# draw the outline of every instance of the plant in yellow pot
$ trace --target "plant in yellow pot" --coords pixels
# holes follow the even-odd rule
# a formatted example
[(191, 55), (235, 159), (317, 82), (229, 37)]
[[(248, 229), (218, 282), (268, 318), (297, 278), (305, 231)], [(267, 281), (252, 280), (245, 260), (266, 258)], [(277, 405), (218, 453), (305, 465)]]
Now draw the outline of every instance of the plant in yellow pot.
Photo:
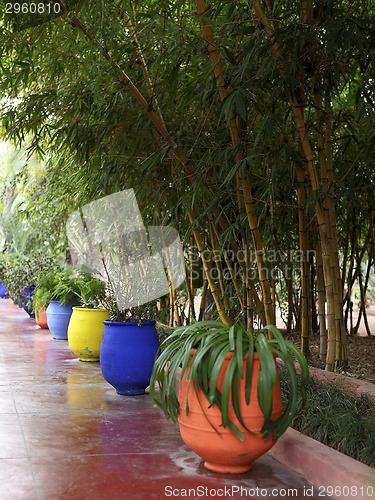
[(104, 327), (104, 321), (109, 319), (109, 313), (106, 307), (100, 307), (106, 303), (106, 283), (93, 277), (87, 273), (77, 277), (78, 285), (80, 289), (79, 299), (82, 306), (73, 307), (73, 311), (68, 328), (68, 344), (73, 353), (76, 354), (80, 361), (88, 362), (99, 361), (101, 343)]

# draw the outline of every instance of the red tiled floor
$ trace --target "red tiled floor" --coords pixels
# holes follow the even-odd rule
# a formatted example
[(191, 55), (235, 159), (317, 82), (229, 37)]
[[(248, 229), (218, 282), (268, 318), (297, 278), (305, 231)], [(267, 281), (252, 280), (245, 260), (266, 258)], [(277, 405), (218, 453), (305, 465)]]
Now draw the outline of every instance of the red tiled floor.
[[(304, 478), (283, 466), (269, 455), (260, 458), (249, 473), (234, 476), (216, 474), (205, 469), (200, 458), (188, 449), (181, 440), (177, 427), (165, 419), (161, 411), (153, 407), (148, 395), (133, 397), (119, 396), (102, 377), (99, 363), (82, 363), (71, 353), (67, 341), (53, 340), (48, 330), (41, 330), (23, 311), (12, 305), (10, 300), (0, 300), (0, 424), (0, 499), (13, 500), (102, 500), (184, 498), (265, 498), (290, 497), (298, 499), (307, 498), (306, 489), (311, 487)], [(317, 488), (309, 498), (319, 498)]]

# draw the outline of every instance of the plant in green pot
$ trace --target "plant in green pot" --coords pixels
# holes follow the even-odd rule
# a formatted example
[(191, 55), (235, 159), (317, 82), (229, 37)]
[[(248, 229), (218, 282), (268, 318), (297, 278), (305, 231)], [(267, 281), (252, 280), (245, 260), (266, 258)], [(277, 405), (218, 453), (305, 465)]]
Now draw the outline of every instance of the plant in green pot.
[[(150, 394), (154, 404), (159, 406), (168, 418), (179, 424), (182, 439), (193, 451), (203, 458), (206, 468), (222, 473), (241, 473), (250, 470), (252, 462), (269, 450), (286, 429), (305, 401), (305, 389), (308, 383), (309, 375), (307, 363), (303, 355), (293, 344), (284, 340), (280, 332), (273, 326), (265, 327), (273, 336), (268, 339), (262, 330), (257, 335), (248, 331), (240, 324), (228, 326), (216, 321), (202, 321), (189, 326), (179, 327), (165, 341), (165, 345), (155, 363), (150, 384)], [(286, 407), (282, 406), (276, 356), (284, 363), (289, 377), (290, 387), (290, 396)], [(294, 357), (299, 364), (301, 369), (301, 383), (297, 381)]]
[(81, 305), (73, 307), (73, 312), (68, 327), (68, 340), (69, 346), (73, 353), (77, 355), (80, 361), (92, 362), (93, 361), (99, 361), (99, 357), (104, 327), (104, 321), (109, 319), (109, 313), (107, 308), (110, 300), (107, 294), (105, 282), (94, 277), (89, 273), (84, 273), (77, 276), (77, 281), (80, 291), (78, 298)]

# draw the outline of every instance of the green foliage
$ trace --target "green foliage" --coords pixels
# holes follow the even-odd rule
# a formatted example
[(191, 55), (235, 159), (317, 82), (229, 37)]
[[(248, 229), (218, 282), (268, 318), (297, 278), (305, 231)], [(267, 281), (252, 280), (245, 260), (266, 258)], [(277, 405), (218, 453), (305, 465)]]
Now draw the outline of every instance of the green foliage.
[[(231, 239), (244, 248), (252, 240), (247, 221), (237, 202), (242, 190), (237, 186), (237, 174), (250, 182), (255, 204), (254, 212), (260, 222), (264, 248), (298, 249), (298, 222), (295, 173), (298, 166), (305, 170), (306, 164), (299, 151), (289, 98), (292, 93), (299, 97), (316, 165), (321, 154), (334, 165), (334, 190), (340, 229), (347, 227), (346, 214), (355, 211), (360, 219), (367, 212), (366, 193), (375, 183), (374, 142), (374, 2), (316, 1), (303, 20), (299, 2), (261, 2), (275, 29), (274, 39), (268, 40), (248, 1), (212, 0), (204, 17), (212, 28), (228, 97), (221, 102), (194, 3), (179, 0), (162, 4), (155, 0), (135, 4), (129, 0), (64, 2), (70, 14), (61, 11), (57, 16), (7, 15), (1, 11), (0, 56), (0, 89), (3, 96), (0, 115), (4, 136), (20, 146), (29, 137), (28, 156), (32, 152), (49, 157), (39, 177), (26, 170), (21, 180), (25, 198), (17, 208), (17, 215), (6, 223), (6, 245), (25, 246), (26, 242), (13, 232), (15, 220), (23, 219), (22, 231), (33, 230), (30, 244), (47, 240), (60, 249), (64, 244), (64, 224), (71, 211), (100, 196), (130, 187), (135, 188), (145, 222), (152, 224), (173, 224), (188, 243), (192, 228), (186, 217), (185, 206), (194, 208), (198, 218), (192, 223), (208, 241), (209, 221), (217, 222), (218, 212), (224, 214), (229, 227), (220, 233), (219, 249), (229, 251)], [(192, 176), (173, 156), (174, 149), (152, 129), (149, 118), (129, 90), (128, 77), (150, 105), (148, 110), (160, 108), (171, 135), (188, 158)], [(324, 126), (328, 121), (328, 106), (332, 112), (332, 154), (320, 149), (316, 111), (322, 111)], [(327, 195), (320, 186), (307, 200), (305, 206), (311, 229), (315, 223), (315, 206)], [(231, 143), (228, 125), (232, 113), (236, 116), (241, 144), (237, 149)], [(237, 292), (230, 279), (224, 279), (224, 295), (238, 308)], [(282, 49), (282, 73), (272, 47)], [(132, 35), (124, 13), (129, 13), (137, 40)], [(260, 288), (258, 274), (251, 276), (258, 293)], [(353, 216), (349, 218), (347, 231), (356, 226)], [(238, 149), (243, 152), (244, 160), (236, 160)], [(341, 249), (344, 244), (339, 231)], [(362, 222), (363, 232), (368, 223)]]
[(162, 350), (166, 347), (167, 343), (163, 342), (173, 333), (174, 329), (174, 328), (168, 326), (160, 322), (156, 322), (156, 328), (161, 346)]
[(72, 269), (56, 270), (47, 273), (40, 279), (35, 291), (34, 305), (34, 309), (42, 308), (46, 308), (49, 300), (57, 300), (63, 304), (70, 303), (73, 305), (78, 305), (89, 308), (107, 306), (106, 283), (101, 280), (95, 278), (89, 273), (81, 273), (74, 277)]
[(93, 277), (90, 273), (78, 274), (77, 283), (80, 291), (79, 294), (79, 301), (81, 306), (87, 308), (97, 308), (102, 306), (106, 307), (107, 293), (107, 286), (105, 282)]
[(5, 262), (4, 281), (9, 291), (11, 291), (17, 302), (22, 308), (27, 304), (27, 300), (24, 295), (25, 291), (33, 287), (38, 287), (44, 277), (51, 269), (55, 269), (59, 267), (53, 258), (37, 253), (26, 256), (21, 254), (4, 255)]
[[(0, 206), (0, 250), (10, 253), (21, 253), (26, 255), (37, 252), (57, 255), (66, 250), (62, 246), (64, 235), (61, 230), (62, 223), (65, 223), (66, 213), (62, 204), (57, 210), (57, 205), (61, 200), (58, 196), (59, 190), (56, 190), (55, 197), (42, 207), (40, 202), (43, 198), (43, 185), (45, 181), (46, 168), (45, 163), (35, 154), (31, 156), (27, 154), (27, 143), (23, 143), (20, 149), (12, 148), (9, 144), (0, 142), (0, 197), (1, 201)], [(34, 208), (33, 201), (38, 199), (38, 207)]]
[[(239, 404), (238, 383), (240, 377), (245, 379), (245, 401), (249, 403), (251, 390), (256, 390), (250, 385), (254, 352), (258, 352), (260, 364), (257, 391), (259, 404), (265, 418), (265, 422), (262, 431), (265, 439), (273, 432), (275, 439), (279, 437), (286, 429), (294, 417), (304, 404), (306, 396), (305, 389), (309, 379), (309, 373), (307, 363), (303, 355), (291, 343), (284, 340), (278, 330), (272, 326), (267, 327), (275, 337), (268, 341), (262, 332), (255, 336), (250, 332), (245, 330), (242, 325), (236, 324), (230, 327), (216, 321), (202, 321), (189, 326), (177, 328), (165, 341), (166, 346), (156, 359), (150, 384), (150, 394), (153, 402), (161, 407), (167, 418), (171, 418), (176, 424), (179, 410), (179, 405), (176, 393), (176, 377), (177, 371), (181, 365), (181, 378), (187, 371), (187, 381), (190, 386), (192, 382), (196, 393), (199, 385), (210, 404), (216, 404), (221, 411), (223, 427), (228, 427), (239, 439), (243, 440), (243, 435), (239, 428), (230, 420), (228, 413), (230, 394), (236, 416), (241, 424), (244, 425)], [(277, 370), (273, 353), (280, 357), (286, 365), (290, 386), (289, 397), (282, 414), (276, 421), (271, 420), (272, 402), (272, 390), (276, 382)], [(217, 380), (224, 358), (230, 352), (234, 353), (226, 372), (222, 393), (217, 388)], [(302, 372), (302, 383), (299, 387), (292, 354), (296, 357)], [(190, 350), (195, 349), (190, 365)], [(244, 357), (247, 353), (246, 367), (244, 371)], [(156, 383), (160, 391), (156, 392)]]
[(47, 307), (49, 300), (54, 300), (59, 301), (63, 304), (71, 303), (73, 305), (79, 305), (78, 296), (79, 298), (80, 290), (76, 278), (73, 278), (72, 271), (68, 269), (69, 270), (50, 271), (43, 276), (35, 290), (35, 294), (33, 303), (35, 310)]
[(115, 300), (113, 296), (108, 299), (107, 297), (107, 307), (109, 311), (111, 321), (126, 322), (136, 322), (140, 325), (146, 321), (156, 321), (157, 315), (157, 300), (153, 301), (143, 304), (129, 308), (125, 310), (119, 310)]
[(6, 263), (6, 259), (5, 255), (0, 253), (0, 283), (5, 283), (5, 279)]
[[(298, 416), (295, 417), (291, 425), (298, 431), (311, 437), (371, 467), (375, 467), (375, 404), (373, 399), (368, 395), (364, 393), (357, 397), (339, 382), (321, 382), (312, 376), (307, 389), (307, 403)], [(280, 370), (280, 376), (283, 399), (287, 399), (289, 395), (289, 388), (284, 370)]]

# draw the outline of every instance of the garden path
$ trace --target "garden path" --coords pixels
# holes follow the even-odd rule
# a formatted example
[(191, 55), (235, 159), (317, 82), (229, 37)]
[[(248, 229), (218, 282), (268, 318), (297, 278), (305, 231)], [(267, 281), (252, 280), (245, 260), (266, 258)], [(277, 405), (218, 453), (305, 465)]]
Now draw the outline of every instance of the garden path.
[[(181, 440), (177, 426), (166, 420), (160, 410), (154, 408), (148, 395), (133, 397), (119, 396), (102, 377), (99, 363), (82, 363), (70, 351), (67, 341), (52, 339), (49, 330), (42, 330), (20, 309), (9, 300), (1, 299), (0, 304), (0, 488), (0, 498), (10, 500), (104, 500), (181, 498), (190, 494), (190, 498), (265, 498), (292, 497), (297, 499), (318, 498), (318, 489), (311, 490), (311, 486), (303, 477), (287, 468), (269, 455), (260, 458), (249, 473), (235, 476), (215, 474), (204, 469), (201, 459), (188, 449)], [(289, 489), (294, 494), (286, 495)]]

